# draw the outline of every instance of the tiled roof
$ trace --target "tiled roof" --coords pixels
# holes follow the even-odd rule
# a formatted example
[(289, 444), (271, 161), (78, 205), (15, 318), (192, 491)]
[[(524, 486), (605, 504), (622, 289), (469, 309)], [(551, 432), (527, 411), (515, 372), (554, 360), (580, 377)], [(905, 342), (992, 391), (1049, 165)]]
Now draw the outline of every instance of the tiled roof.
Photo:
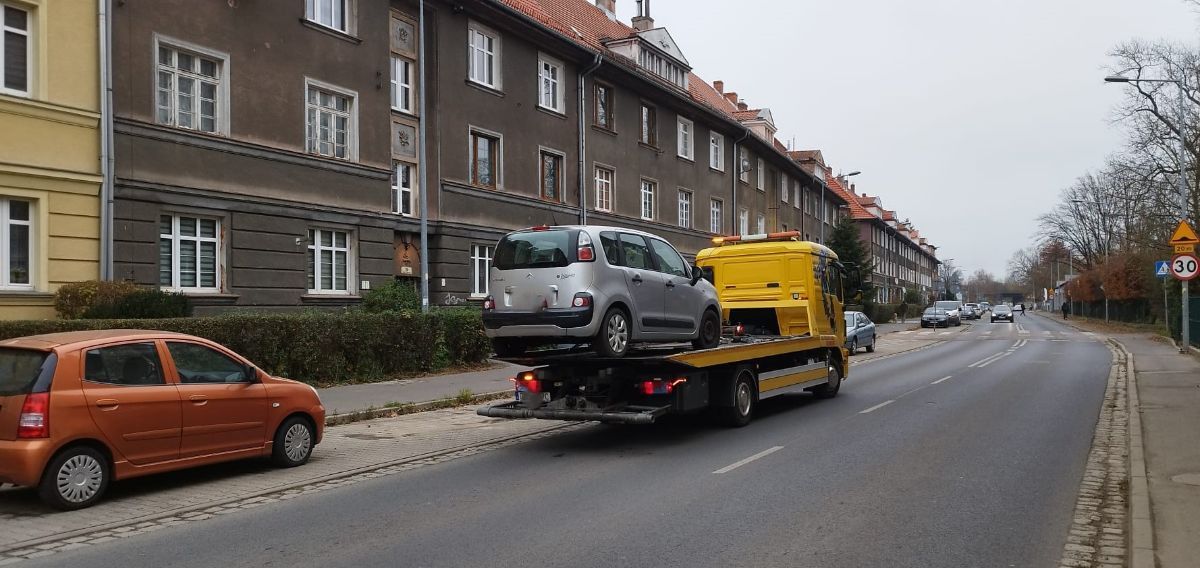
[(826, 175), (826, 184), (829, 189), (848, 203), (851, 213), (851, 218), (855, 220), (873, 220), (878, 218), (865, 209), (853, 195), (832, 175)]
[(738, 110), (733, 113), (734, 118), (740, 121), (759, 120), (760, 109), (750, 109), (748, 110)]

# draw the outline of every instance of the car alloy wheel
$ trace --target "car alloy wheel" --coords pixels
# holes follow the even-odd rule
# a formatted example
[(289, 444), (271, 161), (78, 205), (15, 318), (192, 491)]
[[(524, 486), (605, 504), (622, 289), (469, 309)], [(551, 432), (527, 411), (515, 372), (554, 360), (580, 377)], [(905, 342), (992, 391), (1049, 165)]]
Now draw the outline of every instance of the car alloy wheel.
[(626, 321), (623, 314), (616, 312), (606, 323), (606, 339), (611, 350), (616, 353), (621, 353), (625, 351), (628, 340), (628, 330)]

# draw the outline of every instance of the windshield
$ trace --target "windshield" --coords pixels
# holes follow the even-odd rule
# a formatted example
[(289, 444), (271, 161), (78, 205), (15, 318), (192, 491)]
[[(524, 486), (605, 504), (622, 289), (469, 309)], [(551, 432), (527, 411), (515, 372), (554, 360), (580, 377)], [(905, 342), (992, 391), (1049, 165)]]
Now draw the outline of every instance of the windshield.
[(944, 309), (936, 308), (927, 308), (924, 313), (924, 315), (945, 315), (946, 311)]
[(1006, 313), (1010, 311), (1010, 308), (1007, 306), (998, 306), (994, 308), (997, 313)]
[(24, 349), (0, 348), (0, 396), (8, 396), (30, 393), (41, 375), (43, 366), (50, 354), (46, 352)]
[(957, 301), (940, 301), (935, 304), (937, 308), (942, 309), (949, 310), (958, 309), (961, 304)]
[(559, 229), (555, 230), (534, 231), (510, 234), (504, 237), (498, 245), (493, 265), (499, 270), (564, 267), (570, 263), (570, 243), (572, 234), (571, 230)]

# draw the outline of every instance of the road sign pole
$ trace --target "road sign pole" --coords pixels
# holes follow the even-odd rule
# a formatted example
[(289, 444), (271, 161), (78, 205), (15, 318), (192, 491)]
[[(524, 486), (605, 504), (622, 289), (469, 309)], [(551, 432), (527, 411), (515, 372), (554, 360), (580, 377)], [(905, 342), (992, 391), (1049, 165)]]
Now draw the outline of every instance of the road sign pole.
[(1190, 346), (1190, 338), (1189, 303), (1189, 280), (1182, 280), (1182, 313), (1181, 317), (1182, 321), (1181, 334), (1181, 353), (1187, 353)]

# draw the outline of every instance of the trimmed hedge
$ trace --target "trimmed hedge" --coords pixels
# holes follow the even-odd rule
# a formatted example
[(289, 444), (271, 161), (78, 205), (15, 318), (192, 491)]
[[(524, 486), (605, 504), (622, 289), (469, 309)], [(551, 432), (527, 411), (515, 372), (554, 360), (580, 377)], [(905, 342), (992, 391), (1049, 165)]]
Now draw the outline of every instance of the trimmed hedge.
[(211, 317), (131, 320), (44, 320), (0, 321), (0, 339), (65, 331), (104, 329), (147, 329), (184, 333), (216, 341), (246, 357), (271, 374), (315, 384), (378, 381), (395, 375), (434, 371), (446, 366), (483, 362), (490, 354), (490, 345), (483, 331), (480, 313), (467, 309), (446, 309), (424, 314), (417, 312), (392, 312), (375, 314), (353, 311), (338, 313), (234, 314)]

